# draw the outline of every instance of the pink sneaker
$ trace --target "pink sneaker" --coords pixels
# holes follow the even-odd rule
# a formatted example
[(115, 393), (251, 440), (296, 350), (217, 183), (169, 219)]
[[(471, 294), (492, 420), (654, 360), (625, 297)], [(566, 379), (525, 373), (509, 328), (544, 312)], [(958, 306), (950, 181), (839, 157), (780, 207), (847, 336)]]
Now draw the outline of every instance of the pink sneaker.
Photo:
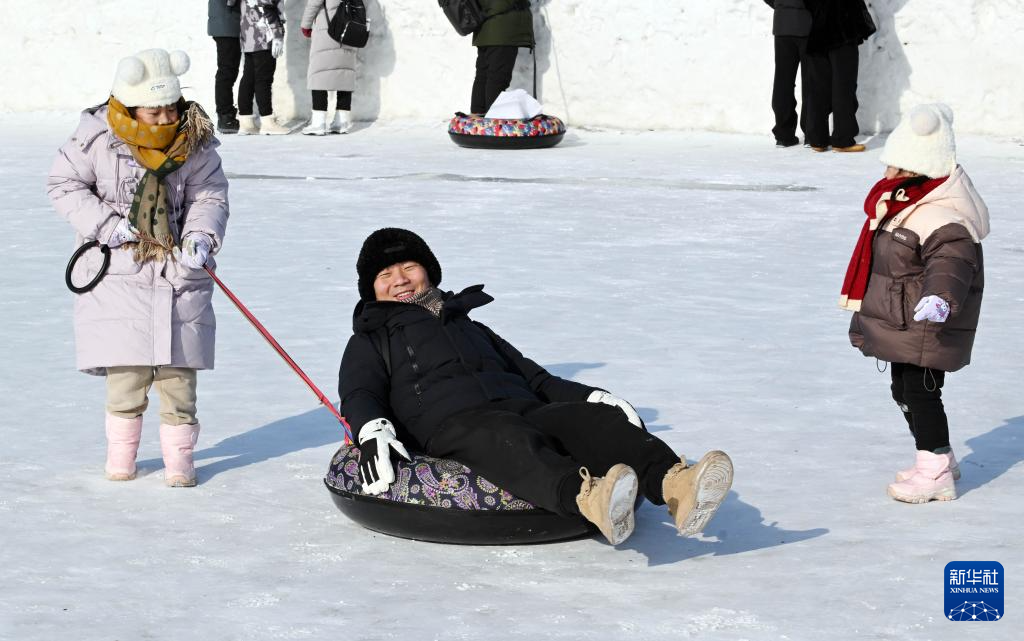
[(191, 487), (196, 485), (196, 481), (193, 460), (193, 452), (201, 426), (197, 424), (176, 425), (160, 424), (160, 440), (165, 470), (164, 475), (167, 487)]
[(107, 442), (107, 457), (105, 467), (106, 478), (113, 481), (124, 481), (133, 480), (136, 476), (136, 458), (141, 436), (142, 424), (142, 416), (131, 419), (121, 418), (108, 413), (106, 417), (105, 427)]
[[(960, 468), (954, 454), (952, 451), (942, 455), (948, 457), (950, 470), (953, 480), (960, 480), (961, 476)], [(900, 482), (908, 480), (911, 478), (916, 470), (916, 467), (912, 467), (907, 469), (896, 472), (896, 482)]]
[(905, 481), (890, 484), (887, 489), (889, 496), (899, 501), (911, 503), (925, 503), (933, 500), (948, 501), (957, 498), (954, 480), (951, 472), (949, 460), (946, 454), (937, 454), (927, 451), (918, 451), (913, 475)]

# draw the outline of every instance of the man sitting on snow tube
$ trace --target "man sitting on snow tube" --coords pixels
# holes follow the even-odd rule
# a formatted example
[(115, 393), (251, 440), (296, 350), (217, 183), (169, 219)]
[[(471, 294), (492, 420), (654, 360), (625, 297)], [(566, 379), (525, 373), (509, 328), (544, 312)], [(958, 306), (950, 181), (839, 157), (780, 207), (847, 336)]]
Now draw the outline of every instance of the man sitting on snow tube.
[[(404, 229), (387, 228), (374, 231), (364, 242), (357, 261), (359, 301), (354, 311), (353, 330), (341, 363), (339, 386), (341, 409), (354, 429), (360, 452), (359, 474), (365, 494), (383, 494), (395, 479), (393, 461), (395, 456), (410, 457), (403, 442), (432, 456), (459, 461), (511, 493), (539, 507), (561, 515), (581, 517), (595, 524), (612, 545), (623, 542), (633, 532), (635, 499), (639, 488), (652, 504), (667, 504), (681, 535), (700, 533), (729, 491), (733, 475), (732, 462), (724, 452), (712, 451), (690, 467), (662, 441), (646, 431), (633, 406), (608, 392), (554, 376), (482, 324), (470, 319), (467, 313), (494, 300), (478, 284), (456, 294), (438, 289), (442, 276), (439, 262), (421, 237)], [(386, 350), (378, 341), (388, 340)]]

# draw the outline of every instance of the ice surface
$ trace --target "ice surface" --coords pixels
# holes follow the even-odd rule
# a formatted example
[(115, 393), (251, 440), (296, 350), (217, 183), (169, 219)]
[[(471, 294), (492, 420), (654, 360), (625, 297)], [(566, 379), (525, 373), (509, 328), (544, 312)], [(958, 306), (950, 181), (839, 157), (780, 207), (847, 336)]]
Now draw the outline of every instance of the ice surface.
[[(443, 126), (372, 126), (343, 137), (227, 137), (221, 150), (231, 179), (231, 219), (218, 273), (331, 398), (356, 296), (354, 261), (362, 240), (374, 228), (399, 224), (421, 233), (438, 255), (449, 290), (484, 281), (497, 300), (475, 315), (557, 374), (603, 386), (634, 403), (653, 432), (693, 460), (712, 447), (727, 450), (737, 465), (734, 488), (702, 539), (679, 539), (665, 510), (646, 504), (638, 513), (636, 534), (617, 550), (596, 539), (538, 546), (458, 547), (405, 541), (374, 534), (348, 521), (335, 509), (321, 480), (342, 433), (301, 382), (218, 292), (218, 369), (200, 375), (199, 487), (189, 490), (163, 488), (154, 407), (146, 414), (138, 480), (120, 484), (103, 480), (103, 382), (74, 371), (70, 294), (62, 281), (74, 234), (50, 207), (43, 186), (52, 155), (78, 119), (75, 115), (6, 116), (0, 123), (3, 232), (0, 259), (3, 417), (0, 462), (0, 638), (5, 639), (497, 639), (915, 639), (1016, 639), (1014, 620), (1024, 609), (1016, 577), (1024, 568), (1021, 544), (1024, 405), (1019, 394), (1024, 223), (1019, 215), (1024, 148), (1009, 142), (963, 137), (959, 156), (991, 209), (993, 234), (985, 241), (987, 284), (973, 364), (946, 379), (945, 398), (963, 475), (957, 502), (907, 506), (887, 499), (884, 485), (913, 458), (913, 443), (888, 393), (888, 377), (846, 343), (847, 314), (835, 307), (844, 269), (862, 222), (862, 197), (881, 172), (878, 139), (865, 154), (817, 154), (801, 148), (775, 149), (769, 136), (576, 131), (555, 149), (512, 153), (461, 149), (449, 142)], [(944, 619), (943, 568), (951, 560), (999, 560), (1007, 572), (1006, 619), (977, 630)]]

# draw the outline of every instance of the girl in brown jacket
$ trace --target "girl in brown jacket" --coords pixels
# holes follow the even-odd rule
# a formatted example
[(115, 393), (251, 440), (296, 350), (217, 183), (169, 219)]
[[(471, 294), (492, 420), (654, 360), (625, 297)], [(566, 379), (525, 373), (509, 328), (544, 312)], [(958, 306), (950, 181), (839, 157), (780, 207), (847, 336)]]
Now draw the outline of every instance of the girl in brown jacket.
[(950, 445), (948, 425), (940, 395), (946, 372), (956, 371), (969, 363), (980, 311), (984, 281), (981, 240), (989, 233), (989, 211), (965, 172), (956, 162), (951, 109), (943, 104), (929, 104), (914, 108), (890, 135), (880, 159), (887, 167), (884, 178), (872, 188), (865, 203), (866, 221), (846, 275), (839, 305), (855, 312), (850, 326), (850, 341), (866, 355), (891, 363), (892, 395), (903, 412), (918, 450), (914, 467), (896, 473), (896, 482), (888, 485), (888, 495), (897, 500), (912, 503), (956, 499), (955, 481), (961, 474)]

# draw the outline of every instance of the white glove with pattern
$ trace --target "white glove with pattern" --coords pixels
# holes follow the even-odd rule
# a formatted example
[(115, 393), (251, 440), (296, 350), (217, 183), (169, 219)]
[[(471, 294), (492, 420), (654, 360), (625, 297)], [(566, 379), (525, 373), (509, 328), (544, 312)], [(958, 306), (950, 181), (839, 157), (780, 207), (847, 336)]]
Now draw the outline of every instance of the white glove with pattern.
[(932, 322), (941, 323), (945, 322), (949, 316), (950, 310), (949, 304), (943, 299), (936, 295), (929, 295), (922, 298), (916, 306), (915, 310), (914, 321), (928, 320)]
[(284, 49), (284, 42), (282, 38), (274, 38), (271, 43), (271, 53), (272, 57), (276, 59), (280, 57), (283, 53)]
[(368, 422), (360, 429), (358, 438), (360, 451), (359, 472), (363, 492), (372, 495), (384, 493), (395, 480), (392, 451), (411, 462), (411, 458), (403, 444), (397, 440), (395, 429), (389, 419), (379, 418)]
[(635, 409), (630, 403), (608, 392), (601, 390), (595, 390), (586, 398), (587, 402), (596, 403), (602, 403), (615, 406), (622, 410), (630, 423), (639, 428), (644, 428), (643, 423)]
[(114, 248), (118, 247), (126, 243), (138, 242), (137, 229), (133, 227), (126, 218), (121, 218), (116, 225), (106, 243), (107, 247)]
[(184, 238), (181, 245), (181, 250), (178, 259), (182, 265), (191, 269), (202, 269), (207, 261), (211, 247), (211, 243), (208, 237), (202, 233), (190, 233)]

